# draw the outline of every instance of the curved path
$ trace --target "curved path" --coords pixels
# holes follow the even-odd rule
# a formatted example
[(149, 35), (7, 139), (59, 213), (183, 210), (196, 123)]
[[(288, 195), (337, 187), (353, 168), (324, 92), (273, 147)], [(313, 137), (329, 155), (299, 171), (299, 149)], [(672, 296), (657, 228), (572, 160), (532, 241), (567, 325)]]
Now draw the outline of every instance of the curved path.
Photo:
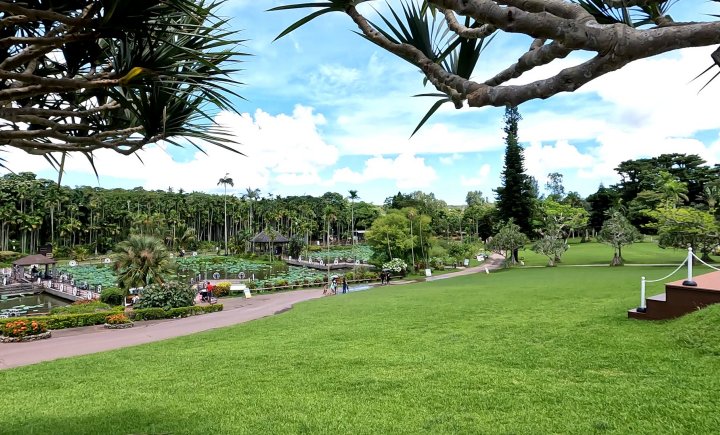
[[(133, 328), (118, 330), (108, 330), (101, 325), (53, 331), (51, 339), (24, 343), (0, 344), (0, 370), (15, 367), (63, 358), (88, 354), (162, 340), (241, 323), (275, 314), (290, 309), (295, 303), (322, 297), (322, 289), (310, 289), (254, 296), (250, 299), (240, 298), (223, 299), (224, 310), (216, 313), (177, 319), (137, 322)], [(486, 264), (441, 275), (427, 278), (428, 281), (481, 272), (485, 272), (486, 266), (490, 271), (502, 266), (502, 257), (492, 256)], [(396, 281), (391, 285), (399, 285), (414, 281)]]

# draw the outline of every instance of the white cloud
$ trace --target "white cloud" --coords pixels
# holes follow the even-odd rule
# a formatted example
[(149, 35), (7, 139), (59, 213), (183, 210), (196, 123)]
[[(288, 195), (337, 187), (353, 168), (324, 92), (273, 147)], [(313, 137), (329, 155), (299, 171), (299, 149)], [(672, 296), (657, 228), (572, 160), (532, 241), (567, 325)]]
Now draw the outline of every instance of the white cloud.
[(538, 179), (544, 179), (548, 173), (555, 172), (562, 172), (568, 169), (581, 169), (590, 168), (594, 165), (595, 159), (590, 155), (581, 153), (575, 146), (571, 145), (566, 141), (559, 141), (553, 145), (543, 145), (539, 143), (534, 143), (524, 149), (525, 166), (528, 173)]
[[(337, 149), (323, 141), (318, 127), (325, 123), (324, 116), (314, 114), (312, 108), (296, 106), (291, 115), (281, 114), (274, 116), (258, 109), (253, 116), (246, 114), (239, 115), (226, 112), (220, 113), (215, 120), (221, 125), (230, 130), (238, 143), (234, 148), (246, 155), (244, 156), (210, 145), (204, 147), (205, 153), (198, 151), (189, 156), (185, 161), (175, 161), (168, 151), (170, 145), (162, 144), (148, 146), (138, 153), (144, 164), (136, 158), (121, 156), (111, 151), (100, 151), (95, 154), (95, 161), (100, 177), (101, 186), (110, 178), (128, 179), (147, 189), (164, 189), (171, 187), (188, 191), (220, 191), (216, 181), (227, 172), (234, 181), (236, 187), (228, 192), (241, 191), (246, 187), (265, 189), (273, 183), (288, 186), (317, 184), (320, 180), (319, 171), (336, 163), (338, 156)], [(48, 165), (42, 157), (27, 155), (15, 149), (9, 149), (5, 157), (11, 170), (39, 172), (48, 169)], [(92, 174), (92, 168), (84, 157), (74, 154), (66, 163), (66, 172)]]
[(454, 153), (448, 156), (444, 156), (439, 158), (439, 162), (444, 165), (451, 165), (456, 161), (460, 160), (462, 158), (461, 154), (457, 153)]
[(477, 186), (485, 185), (488, 180), (488, 176), (491, 170), (491, 166), (488, 164), (483, 164), (475, 175), (474, 177), (465, 177), (463, 174), (460, 178), (460, 182), (461, 186), (466, 187), (473, 188), (477, 188)]
[(425, 164), (425, 159), (409, 153), (399, 155), (395, 158), (387, 158), (377, 155), (365, 161), (364, 168), (360, 173), (348, 168), (341, 168), (335, 171), (332, 178), (334, 183), (358, 183), (376, 180), (389, 180), (394, 181), (397, 188), (404, 189), (420, 189), (428, 187), (437, 179), (437, 173), (432, 167)]

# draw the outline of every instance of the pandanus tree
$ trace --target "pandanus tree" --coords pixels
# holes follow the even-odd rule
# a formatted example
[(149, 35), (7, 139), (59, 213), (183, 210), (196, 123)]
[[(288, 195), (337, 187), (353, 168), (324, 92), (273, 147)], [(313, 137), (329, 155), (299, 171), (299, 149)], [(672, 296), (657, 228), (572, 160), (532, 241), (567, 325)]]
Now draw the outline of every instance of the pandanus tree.
[(16, 147), (32, 154), (43, 155), (62, 172), (66, 154), (72, 152), (84, 154), (92, 162), (94, 150), (109, 149), (124, 155), (132, 154), (149, 144), (165, 141), (174, 145), (193, 144), (197, 141), (230, 149), (228, 135), (212, 121), (212, 109), (235, 110), (229, 99), (237, 82), (229, 76), (236, 71), (232, 65), (242, 53), (237, 50), (238, 42), (226, 28), (227, 21), (214, 15), (222, 1), (190, 0), (70, 0), (61, 2), (0, 2), (0, 146)]
[[(603, 75), (622, 68), (632, 62), (682, 48), (720, 45), (720, 22), (713, 19), (719, 15), (707, 15), (708, 22), (674, 22), (669, 13), (670, 7), (681, 2), (674, 0), (469, 0), (388, 1), (390, 14), (380, 16), (380, 22), (371, 22), (356, 7), (371, 0), (328, 0), (323, 2), (283, 5), (271, 10), (315, 8), (311, 14), (299, 20), (280, 33), (278, 39), (315, 18), (328, 13), (344, 13), (353, 21), (365, 39), (417, 67), (438, 93), (424, 95), (439, 97), (420, 125), (443, 103), (450, 102), (456, 107), (515, 106), (532, 99), (544, 99), (563, 92), (572, 92)], [(520, 52), (517, 61), (506, 66), (484, 80), (476, 78), (481, 52), (493, 35), (500, 33), (517, 33), (527, 35), (531, 41), (527, 50)], [(509, 80), (520, 77), (538, 67), (560, 61), (574, 52), (590, 53), (574, 64), (546, 78), (517, 85), (508, 85)], [(712, 54), (708, 71), (720, 64), (720, 49)]]

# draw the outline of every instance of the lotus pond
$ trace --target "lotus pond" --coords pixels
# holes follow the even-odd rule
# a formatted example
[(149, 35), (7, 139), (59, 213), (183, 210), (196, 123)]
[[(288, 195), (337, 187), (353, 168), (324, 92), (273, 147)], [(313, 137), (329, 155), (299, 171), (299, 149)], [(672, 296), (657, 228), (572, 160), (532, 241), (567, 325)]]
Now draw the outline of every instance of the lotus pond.
[[(282, 263), (268, 264), (235, 257), (213, 256), (175, 258), (178, 265), (178, 276), (184, 280), (199, 280), (213, 279), (217, 280), (232, 279), (255, 279), (255, 287), (274, 287), (288, 285), (319, 284), (327, 280), (325, 272), (301, 267), (289, 267)], [(64, 266), (58, 267), (58, 271), (74, 281), (78, 284), (87, 283), (91, 288), (101, 284), (103, 288), (115, 286), (118, 278), (110, 265), (100, 264), (97, 265), (79, 265), (74, 267)]]
[(324, 262), (330, 261), (334, 261), (336, 258), (340, 260), (354, 261), (354, 259), (365, 262), (369, 260), (373, 254), (372, 248), (366, 245), (357, 245), (353, 247), (332, 248), (329, 251), (325, 249), (316, 250), (312, 250), (308, 253), (302, 256), (306, 258), (310, 256), (314, 259), (323, 259)]

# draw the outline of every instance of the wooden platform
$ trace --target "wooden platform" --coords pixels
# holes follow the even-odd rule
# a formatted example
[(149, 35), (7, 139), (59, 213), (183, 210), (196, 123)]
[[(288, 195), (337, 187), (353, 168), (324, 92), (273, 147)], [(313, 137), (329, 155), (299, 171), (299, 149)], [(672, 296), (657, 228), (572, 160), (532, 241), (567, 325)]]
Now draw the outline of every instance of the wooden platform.
[(659, 320), (676, 318), (706, 306), (720, 302), (720, 271), (694, 277), (694, 281), (698, 283), (696, 287), (682, 285), (684, 279), (665, 284), (665, 293), (646, 298), (646, 309), (644, 313), (633, 309), (628, 311), (628, 317), (632, 318), (650, 320)]

